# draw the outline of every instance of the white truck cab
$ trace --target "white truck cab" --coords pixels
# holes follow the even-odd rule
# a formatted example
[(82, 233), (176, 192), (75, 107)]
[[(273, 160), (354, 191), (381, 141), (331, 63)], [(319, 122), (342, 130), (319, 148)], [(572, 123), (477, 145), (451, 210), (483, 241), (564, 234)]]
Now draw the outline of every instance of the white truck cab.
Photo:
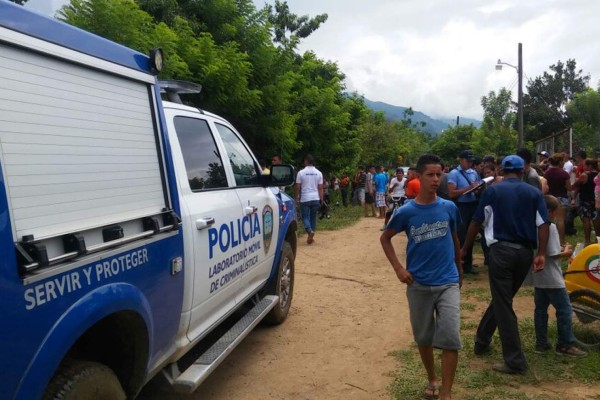
[[(0, 233), (0, 286), (2, 290), (0, 318), (7, 329), (0, 330), (0, 394), (6, 399), (135, 398), (145, 383), (158, 374), (172, 390), (191, 393), (259, 322), (280, 323), (286, 318), (292, 301), (297, 227), (293, 200), (277, 188), (293, 184), (293, 167), (274, 166), (270, 175), (263, 175), (254, 155), (234, 127), (218, 115), (163, 99), (156, 74), (160, 69), (160, 51), (152, 52), (153, 58), (7, 2), (0, 1)], [(193, 90), (195, 86), (167, 81), (161, 90), (176, 101), (178, 92)]]

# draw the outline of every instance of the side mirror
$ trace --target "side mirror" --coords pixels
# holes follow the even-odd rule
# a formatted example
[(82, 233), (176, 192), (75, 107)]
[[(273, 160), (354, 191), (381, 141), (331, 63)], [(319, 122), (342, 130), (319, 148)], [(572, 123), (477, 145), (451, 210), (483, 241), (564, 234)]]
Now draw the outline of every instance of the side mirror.
[(286, 187), (290, 186), (294, 184), (295, 172), (294, 167), (290, 165), (272, 165), (270, 171), (270, 179), (267, 185), (273, 186)]

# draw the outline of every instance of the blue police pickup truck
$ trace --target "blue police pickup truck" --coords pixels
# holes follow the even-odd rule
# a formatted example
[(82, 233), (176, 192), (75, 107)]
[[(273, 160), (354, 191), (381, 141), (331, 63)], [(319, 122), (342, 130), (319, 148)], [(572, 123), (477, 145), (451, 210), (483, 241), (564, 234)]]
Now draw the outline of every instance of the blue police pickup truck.
[(237, 131), (222, 117), (175, 102), (181, 92), (190, 92), (190, 86), (177, 82), (159, 83), (156, 76), (162, 67), (161, 50), (145, 55), (6, 1), (0, 0), (0, 397), (4, 399), (133, 399), (151, 378), (160, 377), (173, 390), (192, 393), (258, 322), (280, 323), (286, 318), (292, 302), (297, 228), (293, 201), (277, 188), (293, 184), (293, 167), (274, 165), (270, 175), (262, 175), (257, 160)]

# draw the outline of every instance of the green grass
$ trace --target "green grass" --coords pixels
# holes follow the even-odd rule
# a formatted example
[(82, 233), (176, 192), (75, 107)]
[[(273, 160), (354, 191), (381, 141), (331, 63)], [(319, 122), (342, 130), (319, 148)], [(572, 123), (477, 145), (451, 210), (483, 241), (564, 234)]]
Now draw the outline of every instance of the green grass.
[(461, 292), (464, 296), (469, 297), (473, 297), (481, 302), (488, 303), (491, 301), (491, 295), (490, 291), (488, 287), (471, 287), (473, 288), (462, 289)]
[[(480, 358), (473, 355), (473, 335), (479, 322), (462, 318), (461, 325), (463, 348), (459, 354), (459, 362), (454, 389), (454, 393), (460, 393), (460, 398), (466, 400), (495, 400), (499, 399), (520, 400), (561, 400), (559, 396), (546, 393), (539, 395), (529, 393), (520, 386), (538, 386), (545, 383), (571, 382), (596, 385), (600, 368), (600, 351), (591, 352), (585, 359), (569, 359), (556, 356), (553, 351), (540, 355), (534, 353), (535, 337), (532, 319), (524, 319), (519, 322), (522, 345), (530, 366), (530, 372), (524, 376), (509, 376), (491, 371), (491, 365), (502, 360), (499, 337), (494, 336), (494, 349), (490, 355)], [(392, 398), (400, 400), (420, 398), (427, 379), (415, 345), (408, 349), (394, 351), (390, 353), (400, 364), (399, 369), (390, 373), (393, 380), (388, 389)], [(338, 230), (354, 224), (363, 216), (363, 208), (358, 206), (336, 207), (333, 200), (330, 212), (331, 218), (317, 221), (318, 230)], [(463, 296), (478, 302), (487, 303), (492, 299), (488, 288), (473, 287), (463, 290)], [(579, 234), (566, 238), (571, 243), (583, 242), (583, 233), (580, 218), (574, 222)], [(549, 326), (549, 341), (556, 342), (556, 328), (553, 320)], [(533, 296), (533, 287), (522, 287), (516, 296)], [(470, 302), (462, 302), (461, 309), (467, 311), (475, 310), (476, 305)], [(474, 247), (474, 254), (481, 254), (480, 244), (476, 243)], [(439, 369), (441, 353), (436, 352), (436, 363)], [(475, 276), (467, 275), (464, 280), (479, 280)]]
[[(342, 229), (352, 225), (359, 221), (359, 220), (364, 214), (363, 208), (358, 206), (353, 206), (349, 205), (348, 207), (338, 206), (334, 206), (332, 205), (330, 209), (330, 218), (319, 219), (320, 214), (318, 214), (317, 221), (317, 230), (324, 231), (330, 231)], [(304, 235), (305, 231), (301, 219), (299, 218), (299, 225), (298, 232)]]
[(464, 319), (464, 316), (461, 315), (461, 325), (460, 327), (461, 331), (468, 330), (476, 331), (474, 330), (476, 330), (478, 326), (478, 322), (467, 320)]
[[(538, 395), (528, 392), (527, 387), (538, 387), (542, 384), (558, 385), (563, 382), (597, 385), (600, 362), (600, 352), (591, 352), (586, 358), (580, 359), (565, 358), (555, 355), (553, 351), (540, 355), (534, 353), (535, 339), (534, 327), (532, 319), (524, 319), (519, 322), (522, 345), (529, 363), (530, 371), (524, 376), (511, 376), (491, 371), (491, 365), (502, 360), (499, 337), (495, 335), (492, 353), (484, 357), (476, 357), (473, 352), (473, 334), (476, 324), (469, 321), (462, 321), (462, 332), (463, 348), (459, 354), (459, 363), (453, 392), (459, 398), (467, 400), (527, 399), (542, 400), (560, 400), (559, 396), (546, 393)], [(388, 389), (393, 399), (401, 400), (419, 398), (426, 382), (426, 376), (415, 345), (408, 349), (390, 352), (399, 361), (399, 369), (390, 374), (393, 380)], [(549, 340), (554, 343), (556, 339), (555, 323), (549, 325)], [(441, 352), (436, 352), (436, 364), (439, 370)], [(472, 295), (477, 296), (479, 291), (471, 291)]]
[[(576, 227), (577, 233), (574, 235), (565, 235), (565, 241), (571, 243), (574, 248), (577, 243), (583, 243), (585, 242), (582, 222), (580, 217), (576, 217), (574, 223), (575, 229)], [(592, 236), (590, 240), (595, 241), (594, 233), (592, 231)]]
[(535, 291), (533, 286), (522, 286), (516, 294), (516, 297), (533, 297)]

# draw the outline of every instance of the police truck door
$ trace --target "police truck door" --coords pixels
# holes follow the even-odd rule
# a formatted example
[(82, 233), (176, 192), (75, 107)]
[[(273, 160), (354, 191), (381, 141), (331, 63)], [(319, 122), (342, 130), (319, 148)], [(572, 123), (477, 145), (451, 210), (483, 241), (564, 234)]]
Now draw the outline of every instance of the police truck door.
[[(211, 132), (207, 120), (199, 118), (197, 113), (188, 113), (179, 110), (174, 118), (167, 123), (172, 125), (168, 131), (177, 133), (177, 139), (172, 138), (174, 153), (174, 162), (178, 171), (180, 190), (182, 198), (182, 213), (183, 225), (186, 230), (185, 241), (186, 294), (184, 298), (183, 313), (189, 312), (190, 320), (188, 338), (193, 339), (199, 336), (235, 306), (235, 299), (239, 286), (239, 274), (236, 269), (244, 263), (243, 247), (240, 242), (240, 230), (248, 228), (244, 220), (239, 199), (228, 176), (232, 174), (226, 171), (228, 160), (222, 156)], [(178, 157), (177, 146), (184, 157)]]
[(279, 228), (279, 206), (273, 191), (260, 185), (258, 181), (258, 176), (261, 172), (259, 166), (246, 145), (234, 131), (235, 130), (226, 125), (215, 121), (215, 125), (221, 139), (233, 171), (237, 192), (245, 214), (252, 222), (252, 232), (246, 239), (245, 249), (246, 259), (244, 266), (241, 285), (237, 297), (238, 302), (243, 300), (257, 290), (270, 275), (276, 251)]

